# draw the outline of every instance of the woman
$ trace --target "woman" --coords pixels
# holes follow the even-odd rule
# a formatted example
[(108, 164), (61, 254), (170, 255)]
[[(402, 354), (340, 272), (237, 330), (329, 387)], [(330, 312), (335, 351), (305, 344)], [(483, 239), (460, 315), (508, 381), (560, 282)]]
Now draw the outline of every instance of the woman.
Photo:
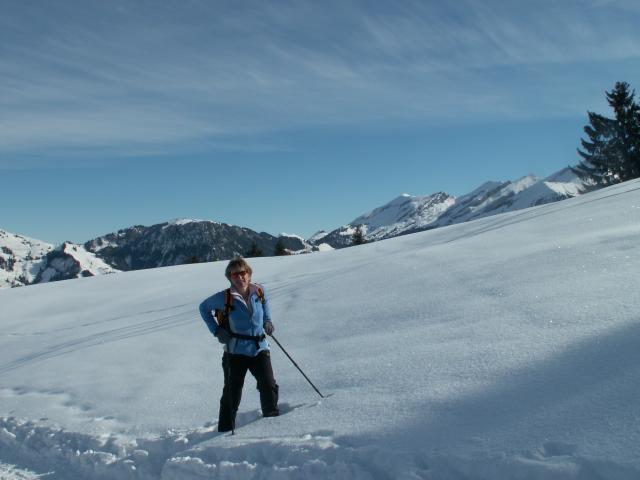
[(227, 264), (225, 274), (231, 285), (229, 289), (221, 291), (204, 300), (199, 307), (201, 315), (209, 329), (224, 346), (224, 351), (222, 362), (224, 374), (224, 384), (219, 413), (218, 432), (234, 431), (236, 413), (240, 404), (245, 375), (248, 369), (256, 379), (259, 392), (263, 417), (279, 416), (278, 403), (278, 386), (274, 378), (270, 357), (269, 345), (266, 339), (274, 330), (270, 315), (269, 300), (263, 287), (257, 284), (251, 283), (252, 269), (242, 257), (236, 257)]

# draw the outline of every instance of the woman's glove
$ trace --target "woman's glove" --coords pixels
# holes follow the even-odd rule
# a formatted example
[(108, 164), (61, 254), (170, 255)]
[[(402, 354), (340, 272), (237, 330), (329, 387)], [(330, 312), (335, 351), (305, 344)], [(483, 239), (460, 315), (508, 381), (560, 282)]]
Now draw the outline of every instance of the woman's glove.
[(232, 338), (230, 333), (224, 328), (220, 327), (218, 327), (215, 334), (216, 337), (221, 344), (225, 344), (229, 343)]
[(266, 335), (271, 335), (274, 331), (274, 327), (271, 321), (265, 321), (263, 327), (264, 331)]

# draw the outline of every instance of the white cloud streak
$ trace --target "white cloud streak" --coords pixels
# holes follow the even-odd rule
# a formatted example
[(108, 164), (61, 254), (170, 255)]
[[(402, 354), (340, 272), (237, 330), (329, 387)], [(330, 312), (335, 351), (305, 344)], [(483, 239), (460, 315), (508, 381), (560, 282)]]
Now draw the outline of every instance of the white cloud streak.
[(93, 147), (115, 149), (124, 153), (142, 150), (185, 150), (203, 142), (225, 142), (225, 137), (322, 126), (418, 124), (563, 115), (576, 109), (581, 113), (594, 90), (602, 92), (602, 78), (572, 72), (572, 65), (635, 59), (639, 56), (638, 10), (628, 2), (547, 1), (519, 2), (465, 0), (444, 7), (442, 2), (393, 2), (384, 7), (373, 7), (374, 2), (278, 2), (234, 3), (191, 0), (179, 2), (127, 2), (117, 0), (72, 2), (0, 2), (0, 164), (13, 153)]

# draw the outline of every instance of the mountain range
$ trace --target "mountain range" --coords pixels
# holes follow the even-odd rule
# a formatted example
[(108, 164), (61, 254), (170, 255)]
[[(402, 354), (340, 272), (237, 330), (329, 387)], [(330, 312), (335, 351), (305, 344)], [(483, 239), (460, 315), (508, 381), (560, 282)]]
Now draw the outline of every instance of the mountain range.
[(367, 241), (376, 241), (397, 236), (464, 222), (492, 215), (558, 201), (576, 196), (596, 188), (595, 184), (578, 169), (568, 167), (542, 179), (530, 174), (515, 181), (493, 182), (486, 182), (468, 194), (456, 198), (443, 192), (425, 196), (413, 196), (404, 194), (340, 227), (329, 232), (320, 231), (307, 240), (314, 245), (327, 244), (334, 248), (341, 248), (351, 245), (354, 232), (359, 225)]
[(308, 253), (313, 251), (352, 246), (354, 232), (360, 226), (366, 241), (376, 241), (557, 201), (576, 196), (596, 188), (595, 184), (578, 169), (569, 167), (542, 179), (529, 175), (514, 181), (486, 182), (468, 194), (456, 198), (444, 192), (421, 196), (404, 194), (340, 227), (328, 232), (321, 230), (306, 240), (298, 236), (283, 234), (277, 237), (264, 232), (256, 232), (251, 229), (212, 221), (188, 219), (180, 219), (150, 226), (134, 226), (90, 240), (81, 245), (66, 242), (59, 246), (0, 230), (0, 288), (150, 268), (227, 259), (239, 254), (246, 255), (253, 247), (266, 255), (274, 254), (278, 241), (288, 254)]

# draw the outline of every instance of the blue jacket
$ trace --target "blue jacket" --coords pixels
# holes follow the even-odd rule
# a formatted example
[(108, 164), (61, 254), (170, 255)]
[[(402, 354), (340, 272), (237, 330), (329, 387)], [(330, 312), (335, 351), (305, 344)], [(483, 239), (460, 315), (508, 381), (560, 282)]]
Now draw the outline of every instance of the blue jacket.
[[(237, 294), (232, 296), (232, 309), (229, 313), (229, 323), (233, 333), (252, 336), (260, 336), (264, 334), (264, 322), (271, 321), (269, 298), (264, 287), (254, 284), (250, 284), (251, 292), (249, 300), (252, 308), (252, 314), (245, 302)], [(212, 311), (225, 309), (225, 289), (204, 300), (199, 307), (200, 313), (211, 333), (215, 335), (218, 326)], [(266, 339), (262, 340), (257, 349), (256, 342), (252, 340), (233, 338), (229, 343), (227, 349), (229, 353), (240, 354), (253, 357), (263, 350), (269, 350), (269, 345)], [(257, 287), (262, 289), (265, 301), (264, 306), (257, 294)]]

